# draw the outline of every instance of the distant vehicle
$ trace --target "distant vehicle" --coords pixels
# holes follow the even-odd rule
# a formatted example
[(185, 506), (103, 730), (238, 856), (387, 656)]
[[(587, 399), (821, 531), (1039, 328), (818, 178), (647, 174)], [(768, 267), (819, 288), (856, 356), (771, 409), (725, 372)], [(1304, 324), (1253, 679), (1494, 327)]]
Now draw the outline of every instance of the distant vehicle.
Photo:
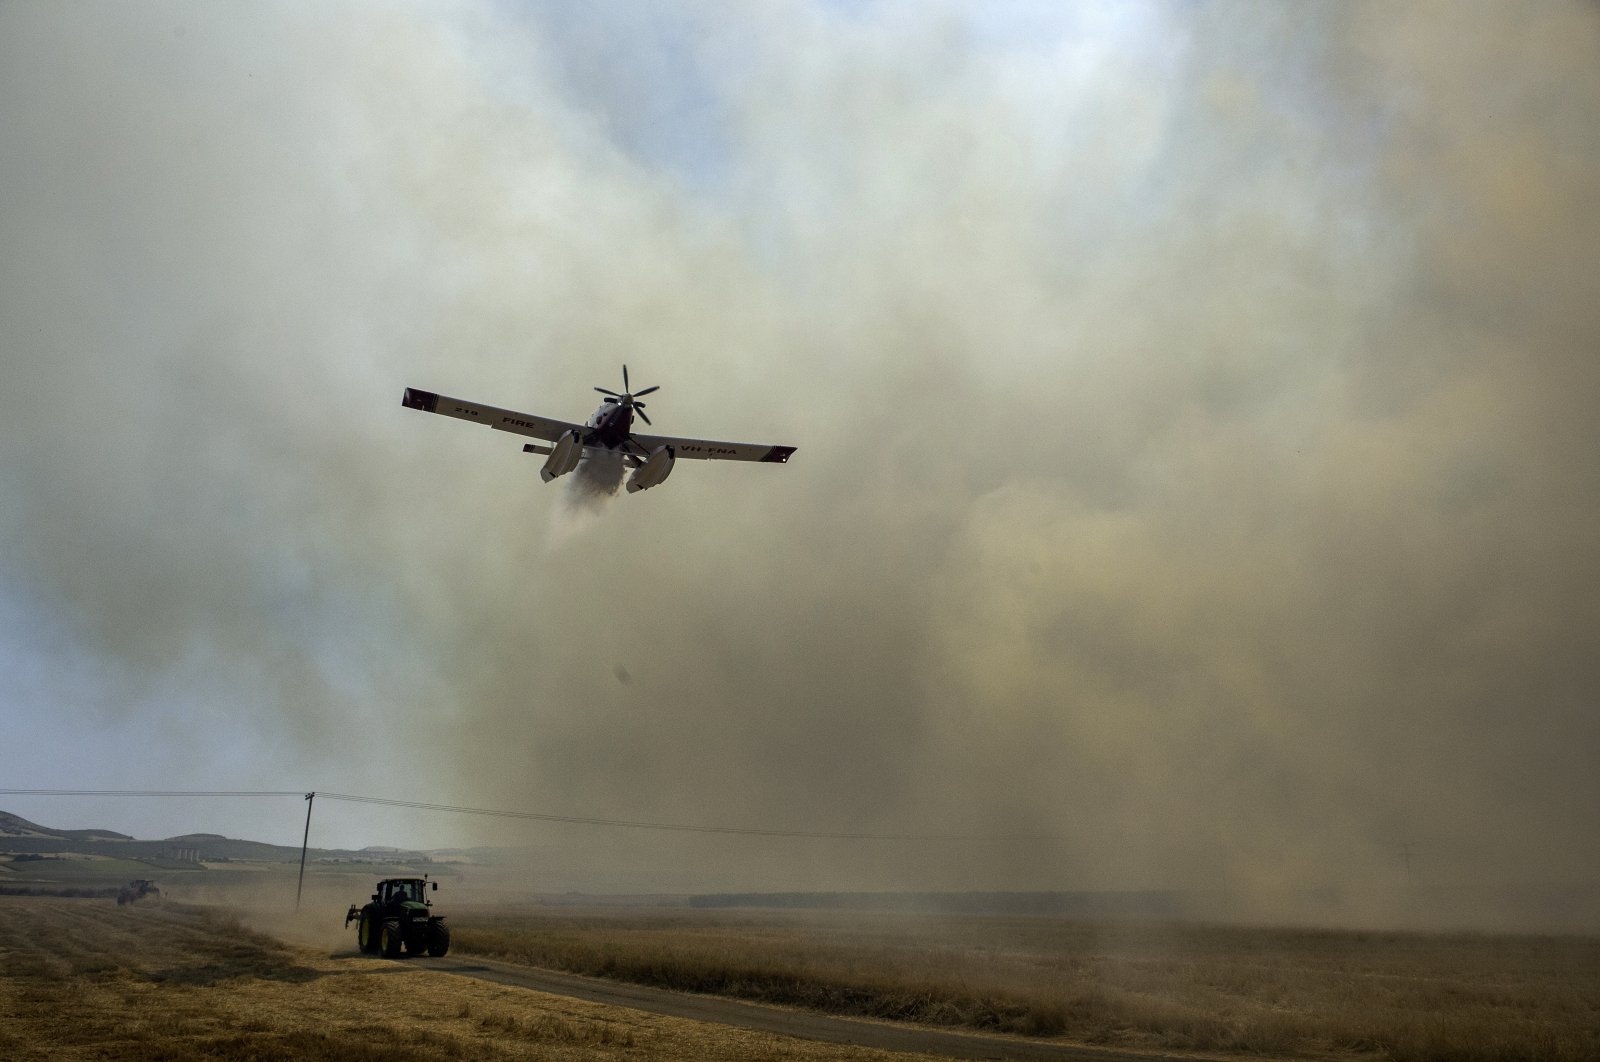
[(154, 881), (147, 879), (135, 879), (118, 891), (117, 903), (120, 907), (144, 900), (160, 901), (161, 891)]
[(418, 955), (424, 951), (433, 956), (443, 956), (449, 951), (450, 935), (444, 916), (432, 914), (428, 891), (437, 891), (437, 883), (424, 878), (388, 878), (379, 881), (369, 903), (359, 908), (352, 903), (347, 913), (345, 926), (356, 920), (358, 924), (358, 947), (365, 953), (381, 952), (385, 957), (398, 958), (403, 954)]
[(549, 455), (540, 473), (545, 483), (573, 471), (585, 455), (606, 452), (619, 453), (632, 473), (625, 486), (630, 494), (665, 482), (677, 458), (786, 463), (797, 447), (727, 442), (632, 433), (634, 413), (651, 425), (640, 398), (659, 389), (654, 385), (636, 393), (629, 390), (628, 369), (623, 365), (624, 393), (596, 387), (606, 398), (584, 425), (478, 404), (413, 388), (405, 389), (402, 402), (405, 407), (484, 424), (499, 430), (544, 440), (553, 445), (525, 444), (523, 452)]

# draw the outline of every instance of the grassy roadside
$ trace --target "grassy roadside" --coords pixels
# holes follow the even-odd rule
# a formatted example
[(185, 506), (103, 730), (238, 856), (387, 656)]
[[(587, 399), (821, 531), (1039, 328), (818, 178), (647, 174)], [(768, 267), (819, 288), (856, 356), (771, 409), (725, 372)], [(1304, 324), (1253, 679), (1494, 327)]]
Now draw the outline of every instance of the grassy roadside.
[(669, 911), (530, 911), (515, 915), (457, 911), (453, 916), (456, 949), (502, 959), (645, 984), (867, 1017), (1073, 1039), (1108, 1046), (1314, 1058), (1391, 1059), (1397, 1062), (1573, 1062), (1600, 1057), (1600, 940), (1255, 929), (1232, 927), (1075, 922), (1058, 919), (919, 918)]

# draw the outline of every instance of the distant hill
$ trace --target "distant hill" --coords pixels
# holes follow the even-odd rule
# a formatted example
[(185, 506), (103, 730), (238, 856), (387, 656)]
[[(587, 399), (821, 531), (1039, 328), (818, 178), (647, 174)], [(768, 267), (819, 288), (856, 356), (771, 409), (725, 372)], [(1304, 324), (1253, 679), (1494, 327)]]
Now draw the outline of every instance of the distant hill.
[(53, 832), (11, 813), (0, 812), (0, 836), (56, 836)]
[[(132, 860), (175, 859), (190, 863), (229, 861), (270, 862), (298, 862), (301, 848), (225, 837), (214, 833), (187, 833), (160, 840), (140, 840), (109, 830), (53, 830), (0, 810), (0, 851), (21, 854), (85, 853)], [(384, 862), (432, 862), (426, 852), (376, 846), (362, 851), (309, 848), (311, 859), (361, 863)]]
[(112, 831), (98, 830), (56, 830), (39, 825), (14, 814), (0, 811), (0, 837), (26, 837), (55, 838), (80, 841), (113, 840), (133, 840), (130, 836)]

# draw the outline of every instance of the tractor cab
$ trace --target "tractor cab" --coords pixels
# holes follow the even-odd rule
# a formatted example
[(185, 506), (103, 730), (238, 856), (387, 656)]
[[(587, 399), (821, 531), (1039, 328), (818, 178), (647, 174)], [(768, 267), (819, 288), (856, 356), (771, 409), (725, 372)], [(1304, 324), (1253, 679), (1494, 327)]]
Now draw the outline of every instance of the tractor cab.
[(426, 879), (389, 879), (379, 883), (378, 902), (386, 906), (398, 904), (415, 903), (430, 906), (426, 893), (430, 884), (436, 889), (438, 883), (431, 883)]

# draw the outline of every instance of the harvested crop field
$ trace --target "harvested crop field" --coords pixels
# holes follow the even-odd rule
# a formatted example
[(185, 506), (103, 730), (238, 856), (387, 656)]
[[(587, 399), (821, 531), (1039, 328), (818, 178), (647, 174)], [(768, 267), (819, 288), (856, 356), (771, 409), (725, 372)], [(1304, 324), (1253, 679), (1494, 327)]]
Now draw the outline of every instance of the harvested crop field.
[(436, 1059), (830, 1059), (883, 1060), (905, 1056), (835, 1045), (817, 1044), (607, 1006), (431, 972), (400, 962), (330, 954), (328, 949), (286, 944), (217, 913), (179, 906), (120, 908), (105, 900), (0, 896), (0, 1015), (0, 1055), (9, 1060), (76, 1059), (178, 1060), (225, 1059), (431, 1060)]
[(531, 965), (843, 1014), (1062, 1038), (1123, 1049), (1420, 1062), (1600, 1059), (1600, 938), (1375, 932), (1061, 919), (778, 911), (551, 907), (511, 914), (461, 909), (454, 916), (457, 949)]
[[(1126, 1051), (1329, 1060), (1575, 1060), (1600, 1057), (1600, 943), (1595, 938), (1371, 933), (1049, 919), (645, 908), (464, 908), (451, 911), (456, 943), (449, 959), (392, 961), (362, 956), (323, 904), (295, 924), (283, 910), (247, 905), (249, 927), (222, 910), (174, 904), (120, 908), (104, 898), (1, 897), (0, 1052), (7, 1058), (227, 1059), (684, 1058), (886, 1059), (905, 1056), (851, 1045), (865, 1043), (908, 1050), (950, 1050), (936, 1042), (828, 1035), (822, 1018), (791, 1010), (797, 1024), (735, 1028), (737, 1017), (658, 1005), (659, 991), (568, 997), (558, 976), (529, 977), (534, 966), (846, 1015), (1015, 1034), (1049, 1054), (1076, 1057), (1075, 1043)], [(501, 985), (472, 979), (476, 955), (511, 961)]]

